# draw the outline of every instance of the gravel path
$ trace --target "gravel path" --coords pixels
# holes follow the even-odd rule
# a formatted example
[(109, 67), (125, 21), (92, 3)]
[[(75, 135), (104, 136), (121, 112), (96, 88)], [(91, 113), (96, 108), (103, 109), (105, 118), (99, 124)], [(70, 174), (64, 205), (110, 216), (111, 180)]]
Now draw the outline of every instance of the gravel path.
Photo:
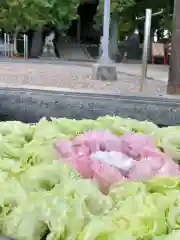
[[(139, 91), (139, 80), (137, 76), (134, 76), (123, 73), (118, 73), (118, 81), (110, 82), (112, 81), (100, 81), (91, 79), (92, 67), (78, 66), (45, 64), (23, 63), (4, 63), (0, 62), (0, 82), (1, 86), (10, 85), (20, 86), (25, 85), (35, 85), (49, 87), (54, 87), (76, 89), (86, 89), (96, 91), (104, 91), (112, 93), (135, 93)], [(144, 92), (150, 95), (164, 95), (166, 91), (166, 84), (161, 81), (148, 79)]]

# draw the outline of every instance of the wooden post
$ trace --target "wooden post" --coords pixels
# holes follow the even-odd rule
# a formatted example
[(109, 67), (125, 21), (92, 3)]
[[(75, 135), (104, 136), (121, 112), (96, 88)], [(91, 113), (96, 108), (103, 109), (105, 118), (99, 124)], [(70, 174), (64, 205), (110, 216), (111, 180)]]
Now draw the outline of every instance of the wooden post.
[(180, 94), (180, 49), (179, 45), (180, 41), (180, 0), (175, 0), (174, 5), (174, 10), (173, 25), (173, 29), (171, 46), (171, 50), (172, 50), (170, 62), (169, 75), (167, 90), (167, 93), (170, 94)]

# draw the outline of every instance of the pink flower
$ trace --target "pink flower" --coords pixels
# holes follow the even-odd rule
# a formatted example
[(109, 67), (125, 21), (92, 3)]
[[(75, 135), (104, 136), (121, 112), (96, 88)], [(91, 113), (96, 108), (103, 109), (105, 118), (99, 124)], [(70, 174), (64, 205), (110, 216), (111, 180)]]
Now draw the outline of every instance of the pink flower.
[(103, 193), (107, 193), (109, 189), (110, 186), (118, 182), (125, 180), (125, 178), (118, 169), (105, 163), (102, 161), (92, 161), (92, 165), (93, 177), (94, 181), (98, 184), (100, 189)]
[[(87, 132), (77, 137), (71, 141), (65, 140), (61, 140), (56, 143), (55, 146), (61, 157), (60, 161), (70, 165), (80, 173), (81, 177), (93, 179), (99, 186), (102, 192), (107, 193), (110, 187), (119, 181), (130, 180), (142, 180), (154, 177), (155, 176), (175, 176), (180, 175), (179, 166), (157, 148), (154, 146), (152, 137), (148, 135), (135, 133), (128, 133), (121, 137), (117, 136), (109, 131), (95, 131), (93, 132)], [(126, 166), (131, 166), (125, 171), (122, 170), (122, 161), (126, 161), (128, 164), (128, 160), (134, 163)], [(101, 156), (100, 159), (93, 159), (92, 154), (100, 151)], [(122, 153), (121, 155), (113, 154), (109, 157), (108, 153)], [(107, 162), (107, 155), (109, 160)]]

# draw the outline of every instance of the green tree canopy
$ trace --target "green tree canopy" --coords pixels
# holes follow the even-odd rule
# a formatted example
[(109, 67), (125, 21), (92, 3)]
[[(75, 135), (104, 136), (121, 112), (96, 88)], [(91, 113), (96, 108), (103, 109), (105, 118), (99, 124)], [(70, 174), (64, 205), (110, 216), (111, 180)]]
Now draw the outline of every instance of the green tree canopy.
[(2, 2), (0, 12), (0, 28), (4, 28), (7, 31), (13, 32), (15, 28), (19, 31), (25, 31), (29, 29), (36, 29), (44, 27), (46, 25), (55, 25), (63, 31), (67, 29), (70, 24), (72, 19), (76, 18), (77, 12), (77, 8), (80, 0), (1, 0)]
[[(66, 30), (70, 25), (73, 19), (77, 18), (77, 9), (81, 0), (0, 0), (1, 4), (0, 7), (0, 28), (4, 28), (5, 30), (11, 32), (18, 31), (26, 31), (29, 29), (37, 29), (42, 28), (47, 25), (50, 26), (55, 26), (62, 32)], [(167, 27), (170, 28), (172, 16), (171, 18), (168, 13), (172, 13), (173, 5), (173, 0), (165, 0), (161, 1), (155, 0), (111, 0), (111, 15), (116, 14), (120, 19), (121, 28), (123, 32), (127, 32), (134, 28), (137, 22), (136, 20), (136, 16), (141, 16), (145, 14), (145, 8), (151, 8), (153, 12), (157, 12), (161, 9), (164, 9), (164, 14), (163, 19), (158, 17), (153, 19), (153, 26), (159, 28)], [(101, 26), (103, 22), (102, 19), (104, 8), (104, 0), (99, 0), (99, 9), (98, 13), (96, 17), (96, 22)]]

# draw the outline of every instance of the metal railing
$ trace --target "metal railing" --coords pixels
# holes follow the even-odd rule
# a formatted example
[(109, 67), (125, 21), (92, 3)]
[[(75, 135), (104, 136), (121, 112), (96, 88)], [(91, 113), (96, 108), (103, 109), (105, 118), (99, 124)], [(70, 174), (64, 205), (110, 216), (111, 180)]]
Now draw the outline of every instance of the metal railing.
[[(14, 56), (15, 56), (16, 52), (15, 54), (14, 49), (15, 51), (14, 46), (13, 39), (11, 35), (7, 33), (5, 33), (4, 36), (4, 56), (10, 58)], [(22, 41), (23, 43), (23, 55), (24, 59), (28, 59), (28, 37), (25, 33), (22, 38), (19, 38), (15, 40), (18, 41)]]

